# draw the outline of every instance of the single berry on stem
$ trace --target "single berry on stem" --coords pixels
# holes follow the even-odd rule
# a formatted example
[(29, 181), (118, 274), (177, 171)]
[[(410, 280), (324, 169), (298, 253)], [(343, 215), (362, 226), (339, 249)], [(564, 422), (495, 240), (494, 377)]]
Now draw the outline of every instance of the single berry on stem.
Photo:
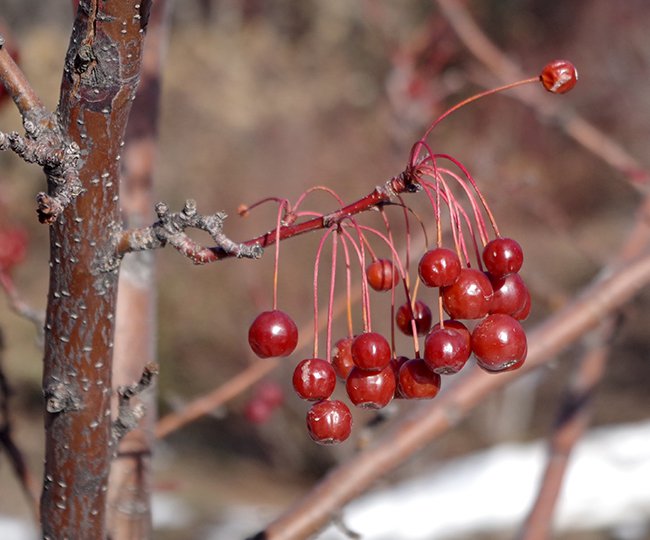
[(553, 93), (562, 94), (571, 90), (576, 84), (578, 80), (578, 73), (574, 65), (570, 62), (566, 60), (555, 60), (546, 65), (543, 69), (540, 75), (540, 79), (545, 89)]
[(303, 360), (297, 364), (294, 370), (292, 381), (294, 389), (300, 398), (305, 400), (316, 401), (325, 399), (330, 397), (334, 390), (336, 383), (336, 375), (334, 369), (330, 363), (325, 360), (317, 358), (310, 358)]
[(387, 259), (376, 259), (367, 266), (366, 271), (366, 275), (368, 283), (375, 291), (387, 291), (392, 289), (399, 281), (399, 274), (393, 263)]
[(523, 251), (519, 243), (512, 239), (503, 237), (499, 237), (487, 243), (483, 250), (482, 258), (488, 272), (495, 277), (501, 277), (511, 273), (519, 272), (523, 264)]
[(469, 358), (471, 351), (467, 338), (460, 331), (450, 327), (436, 329), (431, 331), (425, 340), (424, 353), (424, 361), (430, 370), (439, 374), (453, 374), (459, 372), (464, 366)]
[(280, 310), (276, 309), (260, 313), (253, 322), (250, 327), (248, 337), (249, 343), (253, 351), (259, 358), (280, 357), (284, 357), (289, 355), (295, 350), (298, 340), (298, 331), (296, 325), (289, 315)]
[(434, 397), (438, 394), (441, 384), (441, 379), (440, 375), (432, 371), (426, 363), (420, 359), (412, 359), (402, 364), (399, 370), (398, 377), (398, 387), (400, 396), (407, 399), (429, 399)]
[(420, 336), (425, 336), (431, 327), (432, 321), (432, 313), (430, 309), (424, 302), (417, 300), (413, 305), (413, 309), (408, 301), (398, 308), (396, 314), (396, 323), (401, 332), (408, 336), (412, 335), (412, 321), (415, 320), (416, 333)]
[(418, 272), (421, 279), (424, 284), (430, 287), (442, 287), (451, 285), (458, 279), (461, 269), (461, 262), (456, 252), (446, 248), (439, 247), (428, 251), (421, 257), (418, 267)]
[(396, 386), (396, 378), (392, 366), (389, 365), (381, 371), (368, 371), (355, 367), (351, 372), (346, 382), (346, 390), (351, 402), (356, 406), (364, 408), (379, 409), (385, 407), (394, 397)]
[(364, 332), (354, 338), (351, 347), (351, 354), (354, 365), (361, 369), (369, 371), (380, 371), (390, 364), (391, 356), (391, 350), (390, 345), (386, 339), (382, 335), (375, 332)]
[(337, 400), (324, 400), (316, 403), (309, 409), (306, 418), (308, 432), (311, 438), (316, 442), (323, 445), (341, 443), (349, 437), (352, 427), (352, 416), (350, 411), (346, 404)]
[(472, 350), (480, 367), (489, 372), (500, 372), (521, 365), (527, 354), (527, 342), (525, 333), (520, 323), (510, 315), (496, 313), (488, 316), (476, 326), (472, 334)]
[(490, 305), (493, 293), (492, 286), (487, 276), (482, 272), (478, 270), (470, 268), (463, 268), (456, 282), (450, 286), (442, 288), (443, 307), (450, 316), (455, 319), (478, 319), (483, 317), (489, 313)]

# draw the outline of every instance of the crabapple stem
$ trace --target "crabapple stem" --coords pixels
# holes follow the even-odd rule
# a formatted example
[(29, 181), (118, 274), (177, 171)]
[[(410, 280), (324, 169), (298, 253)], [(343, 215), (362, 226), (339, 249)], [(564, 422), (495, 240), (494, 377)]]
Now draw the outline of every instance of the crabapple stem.
[(327, 327), (326, 332), (326, 357), (327, 361), (331, 361), (332, 326), (333, 318), (334, 297), (336, 280), (336, 267), (337, 257), (338, 235), (334, 233), (332, 240), (331, 272), (329, 297), (328, 302)]
[[(316, 255), (314, 265), (313, 281), (314, 301), (313, 299), (314, 307), (314, 330), (313, 357), (318, 358), (319, 345), (318, 340), (318, 331), (319, 327), (318, 320), (318, 283), (320, 260), (325, 243), (334, 229), (328, 229), (320, 240)], [(331, 301), (328, 310), (328, 341), (329, 339), (329, 331), (330, 323), (329, 319), (331, 315)]]
[(274, 267), (273, 290), (273, 310), (277, 310), (277, 305), (278, 295), (277, 291), (278, 287), (279, 253), (279, 248), (280, 244), (279, 240), (283, 211), (286, 207), (287, 211), (289, 207), (288, 201), (284, 200), (279, 200), (279, 203), (276, 221), (276, 245)]
[[(426, 141), (434, 128), (444, 119), (457, 110), (467, 105), (484, 97), (527, 84), (539, 82), (539, 76), (538, 76), (511, 83), (495, 88), (480, 92), (458, 103), (449, 109), (434, 121), (425, 132), (421, 139), (416, 144)], [(413, 166), (414, 161), (410, 162)], [(417, 154), (413, 157), (417, 158)]]

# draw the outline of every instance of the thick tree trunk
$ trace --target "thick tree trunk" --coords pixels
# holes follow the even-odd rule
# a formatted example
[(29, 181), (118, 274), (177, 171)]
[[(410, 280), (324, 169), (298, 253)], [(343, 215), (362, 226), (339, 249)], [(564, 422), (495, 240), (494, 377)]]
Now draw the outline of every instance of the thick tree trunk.
[[(140, 70), (141, 50), (150, 4), (147, 0), (140, 2), (87, 0), (79, 5), (65, 64), (57, 121), (64, 139), (80, 146), (79, 175), (84, 192), (69, 205), (51, 228), (50, 280), (47, 313), (43, 384), (45, 398), (46, 456), (41, 511), (43, 538), (105, 538), (107, 481), (114, 445), (111, 429), (111, 371), (119, 262), (115, 256), (113, 231), (120, 230), (119, 177), (121, 145)], [(47, 180), (52, 193), (58, 179), (50, 175)]]

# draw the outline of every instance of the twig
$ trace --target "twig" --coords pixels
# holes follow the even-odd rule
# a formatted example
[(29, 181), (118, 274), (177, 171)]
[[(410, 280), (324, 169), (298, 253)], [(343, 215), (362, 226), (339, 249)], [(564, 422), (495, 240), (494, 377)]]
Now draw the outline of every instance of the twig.
[[(567, 114), (566, 111), (548, 99), (527, 89), (522, 89), (510, 94), (534, 109), (538, 114), (551, 119), (568, 135), (598, 158), (603, 160), (610, 166), (622, 173), (630, 184), (642, 193), (647, 193), (650, 188), (650, 172), (635, 158), (614, 140), (575, 113)], [(440, 9), (458, 36), (472, 54), (499, 79), (505, 82), (523, 78), (523, 71), (514, 62), (491, 41), (473, 19), (462, 3), (455, 0), (436, 0)]]
[(29, 469), (23, 454), (13, 439), (12, 430), (12, 425), (10, 419), (10, 402), (11, 390), (3, 369), (2, 355), (4, 351), (4, 336), (0, 329), (0, 448), (4, 448), (16, 476), (20, 484), (37, 523), (39, 519), (39, 491), (33, 476)]
[(13, 60), (4, 46), (4, 38), (0, 35), (0, 83), (2, 83), (10, 96), (11, 96), (23, 118), (33, 121), (43, 118), (45, 109), (40, 99), (25, 77), (23, 72)]
[(149, 363), (145, 367), (140, 380), (136, 383), (131, 385), (119, 387), (117, 391), (118, 399), (118, 417), (113, 421), (112, 428), (112, 434), (114, 442), (117, 443), (124, 435), (137, 426), (138, 422), (144, 414), (144, 407), (141, 403), (132, 407), (131, 399), (138, 395), (151, 386), (155, 377), (158, 373), (158, 366), (153, 363)]
[[(278, 235), (275, 229), (242, 243), (236, 243), (226, 238), (222, 231), (225, 214), (219, 213), (204, 217), (197, 213), (194, 201), (188, 200), (184, 209), (179, 213), (170, 213), (166, 205), (159, 203), (156, 209), (160, 220), (152, 226), (122, 232), (117, 239), (117, 252), (120, 256), (130, 252), (163, 247), (168, 243), (197, 264), (205, 264), (233, 256), (259, 258), (263, 249), (280, 241), (320, 229), (326, 229), (350, 216), (366, 211), (387, 203), (400, 193), (417, 191), (419, 187), (411, 172), (404, 172), (379, 186), (366, 196), (350, 204), (331, 213), (296, 223), (291, 223), (281, 226)], [(195, 227), (209, 232), (217, 243), (216, 247), (202, 247), (188, 237), (183, 233), (184, 227)], [(209, 218), (211, 222), (202, 223), (201, 221)]]
[[(256, 242), (250, 245), (237, 243), (227, 238), (223, 232), (223, 223), (227, 217), (225, 213), (219, 212), (205, 216), (197, 212), (195, 200), (188, 199), (180, 212), (170, 212), (166, 204), (160, 202), (156, 206), (156, 210), (159, 220), (150, 227), (130, 230), (121, 234), (118, 243), (118, 250), (121, 254), (137, 251), (156, 249), (169, 244), (197, 265), (214, 261), (214, 250), (219, 250), (225, 254), (238, 257), (259, 258), (262, 254), (262, 249)], [(208, 233), (216, 243), (216, 247), (210, 248), (203, 247), (189, 237), (184, 231), (188, 228), (192, 228), (202, 230)]]
[(552, 435), (549, 442), (547, 465), (537, 498), (530, 513), (517, 538), (521, 540), (533, 540), (550, 538), (552, 533), (553, 515), (571, 453), (589, 425), (592, 409), (593, 395), (605, 371), (605, 366), (610, 352), (610, 342), (616, 326), (610, 318), (599, 328), (587, 336), (586, 344), (590, 347), (581, 360), (576, 373), (560, 406)]
[(240, 373), (212, 391), (191, 401), (180, 410), (168, 414), (159, 420), (155, 429), (155, 436), (160, 439), (167, 437), (172, 433), (192, 422), (208, 414), (224, 403), (247, 389), (277, 367), (281, 361), (277, 358), (270, 358), (257, 361)]

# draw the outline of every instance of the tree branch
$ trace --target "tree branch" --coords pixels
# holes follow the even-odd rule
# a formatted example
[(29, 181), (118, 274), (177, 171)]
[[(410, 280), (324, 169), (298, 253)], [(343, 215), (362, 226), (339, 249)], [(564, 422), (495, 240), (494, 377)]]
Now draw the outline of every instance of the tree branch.
[(47, 116), (44, 105), (30, 84), (22, 71), (10, 56), (4, 45), (4, 38), (0, 35), (0, 81), (14, 101), (22, 117), (26, 120), (38, 123)]
[(146, 365), (141, 377), (137, 383), (131, 385), (119, 387), (117, 391), (118, 399), (118, 417), (113, 421), (112, 428), (112, 434), (115, 448), (117, 448), (117, 443), (130, 431), (135, 428), (145, 412), (142, 403), (132, 407), (131, 399), (141, 393), (152, 385), (155, 377), (158, 373), (158, 365), (151, 363)]
[(553, 515), (565, 473), (569, 464), (570, 455), (589, 425), (592, 410), (593, 396), (597, 386), (602, 378), (610, 351), (610, 342), (616, 326), (611, 317), (585, 338), (585, 343), (589, 348), (583, 356), (559, 409), (555, 425), (549, 443), (547, 465), (537, 498), (529, 515), (517, 538), (521, 540), (534, 540), (538, 538), (550, 538), (552, 534)]
[[(206, 264), (233, 256), (257, 258), (261, 255), (263, 249), (280, 241), (313, 231), (328, 228), (353, 215), (376, 208), (391, 201), (400, 193), (418, 191), (420, 187), (417, 181), (415, 171), (408, 170), (375, 188), (366, 196), (344, 207), (324, 215), (295, 223), (295, 216), (290, 215), (278, 233), (275, 229), (242, 243), (236, 243), (226, 238), (222, 232), (223, 225), (226, 215), (220, 212), (204, 218), (196, 213), (194, 201), (188, 200), (184, 209), (179, 213), (169, 214), (167, 206), (160, 202), (156, 208), (159, 218), (158, 222), (149, 227), (122, 232), (117, 241), (117, 251), (119, 255), (134, 251), (163, 247), (168, 243), (196, 264)], [(185, 227), (198, 228), (210, 233), (217, 245), (213, 247), (202, 247), (182, 233)]]

